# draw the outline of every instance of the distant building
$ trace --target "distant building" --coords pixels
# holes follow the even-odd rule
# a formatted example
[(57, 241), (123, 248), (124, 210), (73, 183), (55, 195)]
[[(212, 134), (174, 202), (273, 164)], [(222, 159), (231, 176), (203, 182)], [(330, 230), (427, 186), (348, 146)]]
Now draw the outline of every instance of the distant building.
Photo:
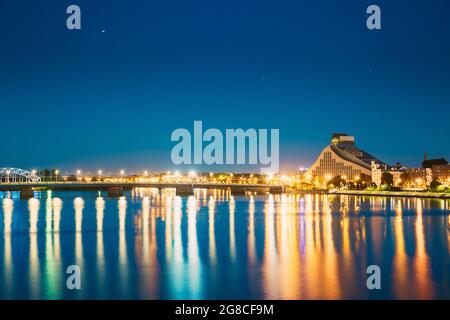
[(434, 165), (430, 168), (410, 168), (402, 167), (400, 168), (383, 166), (374, 163), (372, 166), (372, 181), (378, 185), (381, 185), (381, 177), (383, 172), (387, 172), (393, 175), (394, 184), (399, 185), (402, 179), (402, 174), (404, 173), (408, 176), (408, 181), (403, 181), (407, 186), (414, 187), (423, 187), (430, 184), (433, 179), (437, 180), (441, 183), (445, 185), (450, 185), (450, 165)]
[(415, 181), (421, 180), (427, 183), (427, 184), (431, 182), (432, 178), (432, 173), (431, 169), (427, 168), (407, 168), (404, 172), (409, 174), (410, 180)]
[(385, 163), (377, 159), (365, 151), (355, 146), (355, 138), (344, 133), (333, 133), (330, 144), (324, 148), (319, 156), (312, 166), (308, 170), (306, 174), (312, 177), (321, 177), (328, 180), (339, 175), (349, 180), (353, 180), (362, 174), (371, 175), (371, 166), (372, 162), (381, 165), (386, 165)]

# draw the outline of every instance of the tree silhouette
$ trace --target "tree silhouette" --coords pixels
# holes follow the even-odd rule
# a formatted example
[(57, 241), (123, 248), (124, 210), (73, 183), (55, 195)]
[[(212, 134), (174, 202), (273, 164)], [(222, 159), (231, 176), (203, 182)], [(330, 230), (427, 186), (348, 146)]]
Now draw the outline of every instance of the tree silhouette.
[(381, 178), (381, 183), (390, 186), (394, 185), (393, 184), (393, 175), (391, 173), (387, 172), (383, 172)]

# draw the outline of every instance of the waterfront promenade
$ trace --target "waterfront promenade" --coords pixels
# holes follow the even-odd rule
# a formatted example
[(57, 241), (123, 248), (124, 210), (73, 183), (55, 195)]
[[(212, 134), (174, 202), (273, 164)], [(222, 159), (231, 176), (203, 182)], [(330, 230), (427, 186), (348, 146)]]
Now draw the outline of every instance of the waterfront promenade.
[(0, 183), (0, 192), (15, 191), (21, 192), (21, 198), (27, 198), (32, 197), (33, 191), (38, 190), (73, 191), (95, 190), (102, 191), (108, 191), (108, 196), (122, 196), (123, 192), (135, 188), (175, 189), (178, 195), (192, 195), (195, 189), (211, 189), (230, 190), (231, 194), (239, 195), (249, 192), (278, 194), (281, 193), (302, 193), (348, 195), (382, 196), (387, 197), (410, 197), (431, 198), (450, 199), (450, 194), (446, 193), (419, 191), (389, 191), (355, 190), (303, 190), (286, 188), (284, 185), (261, 184), (212, 183), (209, 182), (205, 183), (197, 182), (193, 183), (181, 182), (173, 182), (169, 183), (165, 182), (71, 182), (58, 181), (60, 182), (31, 182), (9, 183)]
[(433, 198), (450, 199), (450, 193), (429, 192), (423, 191), (380, 191), (358, 190), (333, 190), (328, 192), (331, 194), (348, 195), (361, 195), (374, 196), (397, 197), (412, 197), (429, 198)]

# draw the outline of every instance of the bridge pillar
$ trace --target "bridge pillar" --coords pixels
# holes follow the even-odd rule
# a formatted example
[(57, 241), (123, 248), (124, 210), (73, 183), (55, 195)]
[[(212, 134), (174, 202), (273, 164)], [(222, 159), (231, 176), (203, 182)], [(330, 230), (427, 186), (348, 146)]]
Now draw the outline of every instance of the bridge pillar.
[(108, 190), (108, 196), (111, 197), (119, 197), (123, 196), (123, 189), (120, 187), (109, 187)]
[(30, 187), (20, 188), (20, 199), (26, 199), (33, 198), (34, 196), (34, 192), (33, 188)]
[(176, 194), (180, 196), (189, 196), (194, 194), (194, 189), (192, 185), (179, 185), (181, 186), (176, 186)]
[(246, 188), (241, 186), (232, 186), (231, 188), (227, 188), (227, 190), (230, 190), (231, 194), (234, 195), (245, 195), (246, 191)]

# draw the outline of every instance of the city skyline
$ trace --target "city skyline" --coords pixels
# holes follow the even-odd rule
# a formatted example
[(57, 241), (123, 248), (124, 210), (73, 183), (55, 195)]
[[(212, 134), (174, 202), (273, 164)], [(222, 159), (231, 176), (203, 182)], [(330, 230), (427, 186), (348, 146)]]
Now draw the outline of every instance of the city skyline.
[[(375, 31), (366, 30), (366, 3), (349, 4), (326, 1), (317, 4), (289, 1), (283, 6), (275, 6), (269, 1), (228, 2), (224, 7), (200, 1), (179, 5), (147, 3), (125, 7), (105, 1), (76, 1), (82, 11), (82, 30), (70, 31), (65, 27), (67, 3), (27, 3), (24, 13), (20, 1), (2, 5), (1, 10), (8, 13), (0, 21), (0, 27), (4, 50), (0, 50), (0, 95), (2, 148), (1, 167), (73, 169), (79, 167), (91, 170), (145, 169), (158, 171), (177, 170), (170, 160), (171, 143), (170, 136), (173, 130), (190, 126), (194, 120), (202, 120), (205, 126), (219, 128), (280, 128), (280, 165), (283, 172), (311, 166), (332, 132), (345, 132), (357, 136), (360, 144), (386, 163), (393, 164), (398, 161), (410, 167), (419, 166), (425, 152), (432, 158), (450, 158), (447, 138), (450, 98), (450, 44), (437, 35), (450, 30), (446, 14), (450, 6), (447, 1), (409, 6), (407, 1), (378, 1), (383, 11), (383, 29)], [(257, 171), (257, 168), (180, 166), (178, 170), (221, 171)]]
[[(256, 165), (244, 164), (240, 165), (236, 164), (230, 165), (225, 164), (217, 165), (205, 165), (185, 164), (177, 165), (170, 162), (170, 156), (166, 163), (154, 164), (145, 161), (141, 162), (135, 161), (135, 166), (120, 165), (120, 155), (112, 156), (117, 160), (112, 162), (118, 164), (111, 166), (105, 165), (87, 164), (82, 161), (77, 164), (73, 162), (68, 162), (72, 165), (46, 166), (42, 166), (22, 167), (31, 171), (48, 169), (49, 170), (58, 170), (59, 174), (68, 175), (82, 172), (84, 174), (97, 175), (100, 169), (102, 174), (115, 175), (127, 174), (137, 175), (141, 175), (145, 172), (152, 173), (177, 172), (181, 174), (187, 174), (190, 172), (204, 173), (213, 172), (217, 173), (224, 172), (251, 173), (261, 173), (261, 165)], [(317, 160), (321, 152), (319, 151), (310, 163), (305, 162), (298, 166), (283, 166), (283, 162), (280, 158), (281, 165), (278, 173), (299, 172), (309, 169)], [(418, 164), (410, 166), (399, 160), (394, 163), (388, 163), (389, 166), (394, 166), (399, 163), (406, 167), (414, 168), (415, 167), (420, 167), (424, 158), (433, 159), (446, 158), (444, 157), (430, 155), (426, 152), (414, 162)], [(20, 168), (16, 165), (6, 165), (3, 167)], [(326, 144), (325, 144), (318, 148), (321, 150)], [(107, 162), (103, 160), (101, 164)], [(248, 149), (246, 153), (248, 157)]]

